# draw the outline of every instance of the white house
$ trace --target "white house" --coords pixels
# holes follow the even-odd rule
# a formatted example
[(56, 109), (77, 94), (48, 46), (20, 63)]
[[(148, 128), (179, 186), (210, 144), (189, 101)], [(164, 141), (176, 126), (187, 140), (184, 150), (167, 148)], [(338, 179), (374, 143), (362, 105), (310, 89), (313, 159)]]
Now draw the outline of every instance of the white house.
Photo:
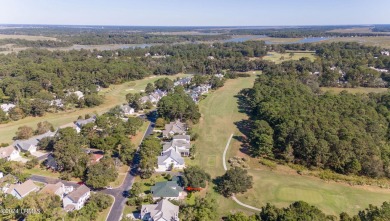
[(180, 154), (173, 150), (168, 150), (170, 151), (165, 152), (160, 156), (158, 156), (158, 166), (156, 169), (156, 171), (160, 172), (165, 171), (169, 171), (173, 169), (182, 169), (185, 167), (185, 163), (183, 158), (182, 158)]
[(190, 154), (190, 147), (191, 149), (190, 142), (190, 136), (188, 135), (175, 135), (172, 140), (173, 141), (168, 142), (163, 145), (163, 149), (162, 154), (170, 150), (176, 151), (178, 153), (182, 155), (180, 156), (189, 156)]
[(1, 104), (0, 107), (4, 112), (8, 113), (11, 109), (15, 107), (15, 106), (16, 105), (12, 104), (8, 103), (10, 104)]
[(55, 184), (48, 184), (39, 192), (42, 193), (48, 193), (58, 195), (62, 200), (64, 196), (64, 195), (69, 193), (73, 191), (73, 186), (66, 186), (61, 182), (59, 182)]
[(62, 99), (56, 99), (51, 101), (50, 102), (50, 106), (54, 106), (62, 108), (63, 106), (64, 108), (64, 105)]
[(85, 202), (89, 199), (90, 195), (90, 190), (87, 186), (83, 185), (82, 185), (79, 187), (74, 191), (67, 195), (63, 198), (63, 204), (64, 210), (68, 212), (68, 211), (79, 210), (84, 206)]
[(39, 189), (39, 187), (38, 186), (34, 184), (32, 180), (27, 180), (27, 181), (21, 184), (11, 184), (8, 188), (4, 189), (6, 194), (8, 194), (12, 195), (18, 199), (21, 199), (28, 195), (29, 193), (38, 191)]
[(163, 199), (156, 204), (142, 205), (140, 217), (141, 220), (146, 221), (179, 221), (179, 206), (177, 206), (173, 204), (168, 200), (167, 199)]
[(127, 105), (124, 105), (120, 106), (121, 109), (124, 115), (127, 115), (134, 114), (135, 111), (134, 108), (133, 108), (126, 104)]
[(388, 51), (381, 51), (382, 56), (383, 55), (390, 56), (390, 52)]
[(12, 161), (18, 159), (20, 156), (19, 152), (15, 147), (11, 145), (11, 146), (6, 147), (2, 148), (0, 148), (0, 159), (6, 159), (8, 161)]

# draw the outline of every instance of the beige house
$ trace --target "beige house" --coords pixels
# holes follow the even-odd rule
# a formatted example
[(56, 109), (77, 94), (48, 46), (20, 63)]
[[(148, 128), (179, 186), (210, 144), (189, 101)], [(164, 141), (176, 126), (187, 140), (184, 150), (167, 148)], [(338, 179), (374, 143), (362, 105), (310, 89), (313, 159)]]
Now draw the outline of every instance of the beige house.
[(7, 188), (5, 188), (5, 193), (8, 194), (12, 195), (18, 199), (21, 199), (25, 197), (32, 192), (36, 192), (40, 189), (39, 188), (37, 185), (36, 186), (32, 180), (27, 180), (27, 181), (21, 184), (12, 184)]
[(66, 186), (61, 182), (59, 182), (55, 184), (48, 184), (39, 192), (42, 193), (46, 193), (58, 195), (62, 200), (64, 196), (64, 195), (68, 193), (73, 191), (73, 186)]
[(0, 159), (6, 159), (8, 161), (12, 161), (20, 157), (19, 151), (16, 149), (15, 149), (12, 145), (7, 147), (1, 148), (0, 149)]

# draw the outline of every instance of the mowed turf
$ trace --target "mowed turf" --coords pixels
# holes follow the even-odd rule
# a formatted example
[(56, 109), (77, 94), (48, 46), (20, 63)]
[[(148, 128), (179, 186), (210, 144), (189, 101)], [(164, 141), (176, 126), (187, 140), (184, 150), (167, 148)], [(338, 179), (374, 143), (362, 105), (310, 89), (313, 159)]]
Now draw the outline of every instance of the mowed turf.
[[(222, 175), (224, 171), (222, 164), (222, 154), (228, 139), (233, 132), (235, 134), (240, 133), (234, 123), (246, 118), (246, 114), (238, 112), (237, 99), (235, 96), (241, 89), (252, 87), (256, 74), (252, 74), (254, 72), (248, 72), (253, 76), (246, 78), (240, 78), (232, 80), (227, 80), (224, 87), (218, 89), (210, 93), (205, 99), (201, 101), (199, 105), (202, 116), (201, 121), (192, 128), (199, 134), (199, 138), (194, 142), (197, 154), (195, 160), (190, 160), (186, 161), (187, 165), (198, 165), (203, 168), (214, 177)], [(214, 192), (211, 185), (209, 185), (209, 193), (218, 201), (218, 208), (217, 212), (219, 217), (226, 215), (230, 212), (240, 211), (249, 212), (253, 212), (240, 206), (230, 199), (225, 198)]]
[(316, 206), (328, 215), (334, 215), (338, 216), (341, 212), (346, 212), (352, 215), (356, 215), (358, 211), (366, 208), (369, 204), (380, 205), (385, 201), (390, 200), (390, 190), (371, 187), (354, 187), (338, 183), (330, 182), (326, 182), (317, 178), (307, 177), (296, 174), (286, 174), (278, 171), (254, 170), (253, 168), (248, 171), (254, 178), (255, 187), (244, 194), (237, 195), (238, 199), (245, 203), (259, 207), (264, 205), (268, 202), (274, 204), (279, 207), (285, 207), (295, 201), (301, 200)]
[[(265, 56), (262, 58), (265, 60), (271, 61), (276, 63), (278, 64), (284, 62), (282, 61), (294, 60), (298, 60), (301, 58), (306, 57), (313, 61), (315, 60), (315, 53), (311, 51), (285, 51), (287, 52), (282, 54), (280, 53), (274, 52), (270, 52)], [(290, 56), (290, 53), (294, 53), (293, 56)]]
[[(168, 76), (153, 76), (140, 80), (132, 81), (117, 85), (112, 85), (108, 88), (101, 91), (100, 94), (106, 96), (103, 104), (93, 108), (75, 109), (69, 111), (56, 113), (48, 113), (41, 117), (27, 117), (18, 121), (10, 122), (6, 124), (0, 124), (0, 143), (10, 143), (15, 135), (15, 133), (19, 127), (24, 126), (29, 126), (35, 129), (38, 122), (45, 121), (52, 123), (54, 127), (58, 127), (72, 122), (77, 120), (78, 116), (83, 116), (86, 114), (91, 114), (96, 113), (101, 114), (107, 111), (113, 107), (117, 105), (122, 105), (125, 101), (125, 95), (128, 93), (135, 93), (145, 89), (147, 83), (151, 83), (157, 80), (157, 79), (166, 77)], [(187, 75), (182, 74), (178, 74), (180, 75), (169, 76), (169, 78), (174, 79), (178, 77), (182, 77)]]
[(372, 88), (366, 87), (348, 88), (329, 87), (321, 87), (321, 90), (325, 92), (330, 92), (336, 94), (337, 94), (343, 91), (346, 91), (353, 94), (362, 93), (364, 94), (369, 93), (382, 93), (388, 91), (388, 88)]
[[(328, 182), (316, 178), (297, 175), (277, 170), (278, 171), (259, 170), (257, 162), (249, 165), (257, 165), (248, 170), (254, 179), (254, 187), (246, 193), (242, 195), (238, 195), (239, 200), (252, 206), (260, 207), (269, 202), (281, 207), (286, 206), (295, 201), (302, 200), (317, 206), (326, 213), (330, 215), (337, 215), (343, 211), (353, 214), (366, 207), (370, 204), (379, 205), (383, 202), (390, 199), (390, 191), (378, 188), (372, 188), (352, 187), (344, 184)], [(230, 134), (241, 135), (234, 123), (248, 118), (245, 114), (238, 111), (236, 94), (242, 89), (252, 87), (256, 73), (249, 78), (241, 78), (227, 81), (224, 87), (210, 93), (205, 100), (201, 101), (199, 105), (202, 116), (199, 124), (195, 125), (194, 129), (199, 135), (198, 140), (194, 142), (197, 152), (197, 156), (195, 160), (187, 160), (187, 165), (199, 165), (214, 177), (224, 174), (222, 163), (222, 154)], [(254, 211), (245, 208), (235, 203), (233, 200), (222, 197), (213, 191), (211, 186), (208, 191), (218, 200), (218, 210), (217, 212), (220, 217), (226, 215), (230, 212), (241, 211), (248, 213), (253, 213)], [(240, 145), (239, 141), (233, 139), (229, 148), (227, 158), (238, 155), (241, 157), (249, 157), (239, 151)], [(251, 157), (250, 161), (258, 161)]]

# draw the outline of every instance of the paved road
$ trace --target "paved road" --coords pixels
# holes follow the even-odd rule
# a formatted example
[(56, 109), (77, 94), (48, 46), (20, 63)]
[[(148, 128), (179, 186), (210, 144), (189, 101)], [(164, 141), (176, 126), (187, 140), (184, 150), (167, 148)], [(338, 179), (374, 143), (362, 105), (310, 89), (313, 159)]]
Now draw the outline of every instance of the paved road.
[[(106, 220), (109, 221), (119, 221), (121, 218), (125, 204), (127, 199), (124, 195), (124, 191), (129, 191), (133, 184), (135, 177), (131, 174), (136, 174), (137, 170), (138, 170), (137, 166), (133, 166), (131, 170), (127, 174), (121, 186), (117, 188), (113, 189), (108, 189), (98, 190), (96, 191), (111, 195), (115, 200), (112, 206), (109, 214)], [(30, 179), (37, 182), (48, 183), (56, 183), (61, 181), (66, 185), (75, 187), (76, 189), (79, 185), (77, 183), (43, 176), (35, 175), (31, 175)], [(153, 130), (155, 126), (156, 116), (156, 112), (153, 112), (148, 118), (149, 125), (144, 135), (143, 139), (144, 139), (153, 133)], [(43, 159), (42, 160), (47, 158), (49, 154), (39, 157)], [(139, 146), (137, 150), (138, 152), (140, 147)]]
[[(130, 171), (126, 176), (124, 182), (119, 188), (102, 190), (101, 192), (111, 195), (115, 198), (115, 201), (111, 208), (111, 210), (106, 220), (109, 221), (119, 221), (122, 215), (125, 204), (127, 200), (127, 199), (124, 195), (124, 191), (129, 191), (132, 186), (134, 182), (135, 177), (131, 174), (137, 173), (136, 172), (138, 168), (133, 166), (132, 171)], [(153, 133), (153, 130), (155, 126), (156, 116), (156, 112), (154, 112), (148, 119), (150, 122), (148, 127), (144, 135), (143, 139), (144, 139)], [(137, 150), (138, 152), (140, 147), (139, 146)]]
[(37, 175), (33, 175), (29, 178), (32, 180), (38, 182), (50, 184), (54, 184), (60, 182), (64, 183), (66, 187), (67, 186), (74, 186), (72, 187), (76, 188), (80, 185), (75, 182), (67, 181), (59, 179), (53, 178)]

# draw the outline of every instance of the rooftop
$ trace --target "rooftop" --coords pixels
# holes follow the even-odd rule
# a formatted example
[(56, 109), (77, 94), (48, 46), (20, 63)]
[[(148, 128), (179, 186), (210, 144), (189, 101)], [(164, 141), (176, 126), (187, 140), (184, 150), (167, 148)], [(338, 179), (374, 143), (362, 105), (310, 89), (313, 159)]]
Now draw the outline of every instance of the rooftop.
[(87, 186), (83, 185), (80, 186), (74, 191), (67, 195), (66, 197), (70, 198), (73, 202), (78, 202), (81, 197), (87, 193), (91, 191), (90, 190)]

